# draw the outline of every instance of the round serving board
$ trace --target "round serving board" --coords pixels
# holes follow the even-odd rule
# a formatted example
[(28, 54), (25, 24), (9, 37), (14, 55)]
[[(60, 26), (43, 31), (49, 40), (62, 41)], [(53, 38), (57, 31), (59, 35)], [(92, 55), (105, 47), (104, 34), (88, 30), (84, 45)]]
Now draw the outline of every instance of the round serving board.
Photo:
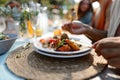
[(34, 52), (34, 50), (33, 45), (30, 45), (30, 48), (27, 49), (22, 53), (21, 57), (18, 57), (23, 49), (22, 47), (15, 49), (17, 50), (12, 51), (10, 55), (8, 57), (6, 61), (6, 63), (9, 69), (15, 74), (26, 79), (35, 80), (81, 80), (90, 78), (94, 76), (95, 76), (102, 71), (103, 71), (106, 66), (106, 60), (102, 57), (98, 57), (93, 50), (91, 53), (87, 55), (77, 58), (75, 58), (63, 59), (44, 56), (38, 53)]

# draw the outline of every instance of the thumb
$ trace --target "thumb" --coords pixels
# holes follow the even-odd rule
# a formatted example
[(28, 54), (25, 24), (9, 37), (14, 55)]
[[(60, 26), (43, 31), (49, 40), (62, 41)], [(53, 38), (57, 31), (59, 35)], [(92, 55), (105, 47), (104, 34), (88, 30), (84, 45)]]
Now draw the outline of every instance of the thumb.
[(93, 48), (95, 49), (97, 46), (99, 42), (95, 42), (92, 47)]

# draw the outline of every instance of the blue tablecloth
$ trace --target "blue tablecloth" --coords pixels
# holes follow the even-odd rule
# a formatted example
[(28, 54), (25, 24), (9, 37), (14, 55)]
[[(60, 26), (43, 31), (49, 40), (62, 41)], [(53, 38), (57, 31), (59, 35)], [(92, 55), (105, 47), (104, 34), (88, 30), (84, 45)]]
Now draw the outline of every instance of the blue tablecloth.
[(2, 55), (0, 55), (0, 80), (25, 80), (22, 78), (17, 76), (8, 69), (5, 63), (7, 57), (10, 53), (11, 51), (25, 44), (27, 42), (25, 41), (29, 41), (27, 39), (25, 40), (16, 40), (12, 47), (11, 48), (8, 52)]

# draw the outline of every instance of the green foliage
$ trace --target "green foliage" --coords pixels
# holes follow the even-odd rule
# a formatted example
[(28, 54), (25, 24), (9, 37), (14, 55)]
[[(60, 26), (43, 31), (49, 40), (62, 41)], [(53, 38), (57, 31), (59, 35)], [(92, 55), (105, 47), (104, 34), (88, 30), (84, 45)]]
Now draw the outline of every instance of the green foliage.
[(36, 11), (37, 12), (33, 11), (29, 12), (27, 11), (23, 11), (21, 17), (22, 20), (29, 20), (38, 15), (38, 12)]
[(29, 0), (15, 0), (18, 1), (20, 4), (29, 2)]
[(21, 29), (20, 30), (25, 33), (26, 29), (26, 26), (25, 21), (27, 20), (31, 20), (36, 16), (38, 15), (38, 12), (36, 11), (37, 12), (33, 11), (28, 12), (30, 11), (23, 11), (20, 18), (20, 23)]
[[(27, 3), (31, 0), (15, 0), (17, 1), (21, 4), (23, 3)], [(39, 0), (32, 0), (36, 2)]]
[(9, 0), (0, 0), (0, 5), (7, 4), (5, 3)]
[(2, 33), (0, 33), (0, 40), (5, 40), (9, 38), (8, 36)]
[(11, 16), (11, 12), (12, 14), (11, 9), (8, 5), (8, 7), (0, 7), (0, 16)]

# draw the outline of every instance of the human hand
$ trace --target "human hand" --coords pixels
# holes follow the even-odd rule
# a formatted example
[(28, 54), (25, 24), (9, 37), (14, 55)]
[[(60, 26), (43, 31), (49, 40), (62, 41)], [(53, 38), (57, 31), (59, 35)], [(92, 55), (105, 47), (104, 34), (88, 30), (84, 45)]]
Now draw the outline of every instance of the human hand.
[(94, 47), (95, 51), (98, 55), (102, 55), (108, 62), (108, 64), (115, 67), (120, 68), (120, 37), (113, 37), (109, 38), (106, 38), (99, 41), (93, 44), (93, 49)]
[(73, 34), (85, 34), (86, 33), (89, 28), (90, 30), (90, 27), (87, 27), (89, 26), (79, 21), (72, 21), (74, 22), (67, 23), (62, 26), (62, 29), (69, 32)]

